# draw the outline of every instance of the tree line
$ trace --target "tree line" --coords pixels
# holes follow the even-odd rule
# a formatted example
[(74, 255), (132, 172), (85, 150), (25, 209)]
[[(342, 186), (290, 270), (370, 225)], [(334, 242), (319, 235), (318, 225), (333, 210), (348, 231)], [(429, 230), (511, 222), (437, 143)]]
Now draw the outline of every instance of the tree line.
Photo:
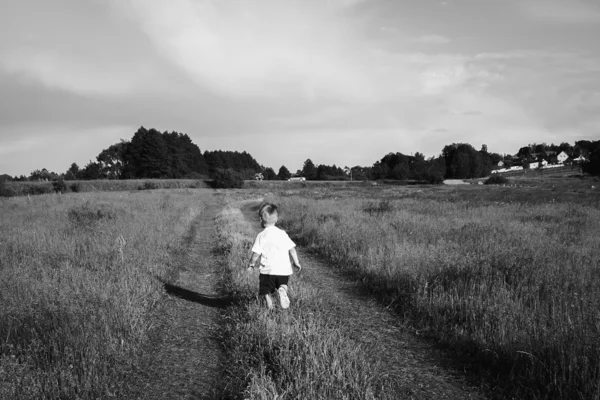
[(155, 129), (147, 129), (142, 126), (135, 133), (130, 141), (123, 140), (110, 146), (99, 153), (95, 161), (91, 161), (83, 167), (79, 167), (76, 163), (72, 163), (68, 170), (60, 174), (50, 172), (46, 169), (32, 171), (29, 177), (22, 176), (13, 178), (13, 180), (55, 180), (59, 179), (70, 180), (120, 179), (150, 179), (154, 178), (169, 179), (211, 179), (224, 170), (233, 171), (242, 179), (250, 179), (258, 171), (264, 169), (248, 152), (226, 151), (206, 151), (202, 153), (198, 146), (194, 144), (188, 135), (176, 132), (160, 132)]
[(479, 151), (468, 143), (455, 143), (444, 146), (439, 156), (427, 158), (421, 153), (407, 155), (399, 152), (387, 154), (370, 166), (339, 167), (335, 165), (315, 164), (310, 158), (305, 161), (302, 168), (293, 174), (283, 164), (276, 173), (273, 168), (261, 166), (248, 152), (226, 151), (219, 150), (202, 152), (187, 134), (147, 129), (141, 126), (129, 141), (122, 140), (101, 151), (95, 159), (81, 168), (73, 162), (68, 170), (59, 174), (44, 169), (32, 171), (30, 176), (11, 177), (7, 175), (0, 175), (0, 180), (32, 181), (43, 180), (148, 179), (154, 178), (171, 179), (222, 179), (234, 181), (239, 186), (241, 181), (258, 177), (267, 180), (285, 180), (295, 175), (304, 177), (308, 180), (377, 180), (381, 179), (426, 181), (434, 183), (447, 179), (470, 179), (488, 176), (501, 160), (505, 166), (522, 165), (527, 168), (529, 163), (543, 159), (551, 163), (556, 162), (557, 155), (563, 151), (571, 158), (584, 157), (587, 161), (581, 166), (585, 172), (595, 175), (600, 174), (600, 141), (577, 141), (574, 145), (564, 142), (558, 145), (532, 144), (522, 147), (515, 155), (490, 153), (484, 143)]

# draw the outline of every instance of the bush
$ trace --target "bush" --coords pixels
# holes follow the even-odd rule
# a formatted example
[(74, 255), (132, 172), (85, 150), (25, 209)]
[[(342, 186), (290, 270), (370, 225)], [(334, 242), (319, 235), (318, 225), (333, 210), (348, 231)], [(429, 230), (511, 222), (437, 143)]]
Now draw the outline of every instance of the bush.
[(62, 178), (52, 182), (53, 190), (57, 193), (66, 193), (68, 190), (67, 184), (65, 182)]
[(69, 186), (70, 190), (75, 193), (80, 192), (81, 190), (81, 186), (80, 182), (75, 182), (70, 185)]
[(0, 180), (0, 197), (10, 197), (10, 195), (6, 186), (6, 184), (4, 180)]
[(53, 187), (52, 185), (48, 185), (44, 183), (40, 183), (38, 184), (33, 184), (30, 186), (25, 187), (23, 193), (25, 195), (34, 195), (49, 194), (54, 192)]
[(488, 185), (493, 184), (508, 184), (509, 182), (509, 180), (505, 177), (501, 175), (497, 174), (493, 175), (484, 182), (484, 184)]
[(242, 177), (234, 171), (230, 170), (220, 170), (216, 172), (215, 177), (212, 185), (216, 188), (242, 188), (244, 183)]
[(155, 182), (151, 181), (145, 181), (143, 185), (138, 187), (138, 190), (149, 190), (158, 189), (158, 185)]
[(427, 182), (431, 184), (442, 184), (444, 180), (444, 178), (443, 174), (439, 171), (434, 171), (432, 172), (427, 174)]

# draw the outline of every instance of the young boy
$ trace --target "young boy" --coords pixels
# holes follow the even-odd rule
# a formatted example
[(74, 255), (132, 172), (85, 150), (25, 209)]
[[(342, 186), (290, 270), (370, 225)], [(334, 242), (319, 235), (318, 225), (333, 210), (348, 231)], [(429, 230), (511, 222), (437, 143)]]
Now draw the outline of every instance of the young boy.
[(257, 235), (254, 243), (248, 269), (250, 271), (254, 268), (260, 257), (259, 280), (259, 296), (264, 296), (269, 309), (273, 309), (272, 293), (278, 292), (280, 302), (282, 309), (287, 309), (290, 302), (287, 293), (289, 276), (293, 274), (293, 270), (290, 260), (291, 255), (294, 266), (301, 270), (301, 266), (299, 262), (294, 243), (289, 237), (286, 232), (275, 226), (278, 219), (277, 206), (270, 203), (266, 203), (261, 206), (258, 213), (261, 220), (261, 226), (265, 229)]

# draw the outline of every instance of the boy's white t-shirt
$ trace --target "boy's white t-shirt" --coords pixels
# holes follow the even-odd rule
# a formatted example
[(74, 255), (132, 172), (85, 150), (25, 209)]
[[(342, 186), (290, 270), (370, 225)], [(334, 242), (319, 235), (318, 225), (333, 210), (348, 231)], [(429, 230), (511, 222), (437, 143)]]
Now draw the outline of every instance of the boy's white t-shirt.
[(288, 251), (295, 247), (295, 243), (290, 239), (286, 232), (275, 226), (269, 226), (257, 235), (251, 251), (260, 255), (260, 268), (259, 270), (261, 274), (278, 275), (292, 275), (293, 271)]

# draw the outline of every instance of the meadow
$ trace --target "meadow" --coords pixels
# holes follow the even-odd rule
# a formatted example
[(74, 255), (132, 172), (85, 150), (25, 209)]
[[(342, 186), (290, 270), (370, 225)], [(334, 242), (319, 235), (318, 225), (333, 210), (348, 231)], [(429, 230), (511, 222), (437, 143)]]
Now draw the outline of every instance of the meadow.
[[(224, 398), (264, 399), (283, 398), (396, 398), (394, 383), (386, 379), (385, 367), (372, 358), (373, 348), (365, 347), (348, 333), (344, 309), (333, 309), (312, 286), (310, 273), (294, 277), (293, 307), (286, 313), (268, 313), (255, 299), (257, 277), (244, 269), (255, 232), (242, 215), (244, 200), (262, 198), (280, 204), (281, 225), (304, 248), (318, 255), (335, 269), (357, 281), (416, 333), (445, 347), (450, 357), (463, 357), (473, 376), (499, 398), (600, 399), (600, 198), (597, 179), (517, 179), (504, 186), (468, 185), (459, 187), (416, 185), (407, 186), (373, 185), (369, 183), (290, 185), (286, 182), (253, 184), (251, 189), (215, 191), (225, 208), (216, 217), (220, 232), (214, 248), (223, 258), (222, 292), (234, 301), (223, 311), (221, 331), (227, 362), (223, 378)], [(155, 327), (155, 318), (165, 294), (162, 282), (172, 281), (178, 261), (187, 250), (184, 238), (208, 190), (184, 189), (81, 193), (0, 198), (0, 398), (33, 399), (80, 398), (125, 398), (132, 374)]]
[(152, 314), (164, 294), (163, 286), (155, 277), (167, 280), (173, 272), (176, 255), (186, 251), (182, 239), (191, 222), (200, 210), (196, 190), (183, 190), (106, 193), (80, 193), (7, 198), (0, 201), (0, 399), (71, 399), (122, 398), (128, 384), (128, 378), (153, 327)]
[(517, 398), (600, 399), (600, 196), (594, 186), (598, 181), (589, 181), (572, 186), (572, 181), (526, 181), (515, 187), (468, 186), (464, 188), (387, 188), (355, 191), (328, 189), (306, 191), (288, 190), (272, 193), (267, 197), (281, 206), (282, 226), (301, 243), (329, 261), (342, 272), (359, 280), (384, 304), (395, 309), (402, 318), (419, 333), (446, 347), (456, 357), (464, 357), (477, 373), (496, 391)]
[(315, 289), (308, 276), (294, 275), (293, 280), (292, 299), (293, 305), (285, 312), (272, 312), (256, 299), (258, 277), (256, 273), (248, 273), (245, 268), (256, 232), (252, 229), (240, 210), (240, 203), (235, 200), (245, 196), (237, 194), (218, 216), (220, 249), (224, 255), (225, 276), (223, 290), (235, 297), (237, 306), (228, 308), (224, 315), (223, 335), (228, 365), (224, 385), (228, 390), (223, 397), (258, 400), (293, 399), (396, 399), (398, 395), (394, 382), (389, 381), (385, 366), (370, 357), (370, 349), (352, 337), (344, 327), (348, 324), (346, 311), (340, 308), (332, 309), (327, 302), (327, 295)]
[(201, 188), (208, 188), (210, 181), (205, 179), (143, 179), (111, 180), (105, 179), (103, 180), (83, 180), (61, 181), (16, 181), (0, 182), (0, 197), (8, 197), (34, 195), (49, 194), (57, 192), (65, 193), (96, 192), (128, 191), (139, 190), (166, 189)]

